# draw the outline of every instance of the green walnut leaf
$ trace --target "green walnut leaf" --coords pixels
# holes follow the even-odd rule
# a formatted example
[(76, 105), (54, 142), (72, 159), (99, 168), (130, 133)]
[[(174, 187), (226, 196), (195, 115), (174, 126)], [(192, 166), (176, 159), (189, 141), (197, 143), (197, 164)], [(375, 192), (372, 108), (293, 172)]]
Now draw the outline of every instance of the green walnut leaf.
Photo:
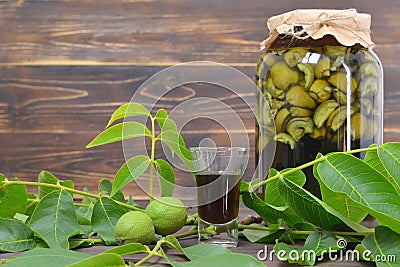
[(132, 158), (125, 162), (115, 175), (114, 182), (112, 186), (112, 190), (110, 194), (112, 197), (119, 192), (120, 189), (137, 178), (146, 171), (150, 163), (150, 159), (146, 156), (139, 155)]
[(386, 144), (379, 146), (378, 149), (377, 153), (387, 172), (390, 176), (385, 176), (388, 180), (393, 186), (397, 191), (400, 195), (400, 174), (399, 176), (400, 170), (400, 143), (386, 143)]
[[(73, 181), (70, 180), (62, 181), (57, 178), (51, 173), (47, 171), (41, 171), (38, 176), (38, 182), (43, 183), (56, 185), (58, 184), (62, 186), (64, 186), (68, 188), (74, 189), (74, 185)], [(44, 186), (39, 186), (39, 197), (40, 199), (47, 195), (48, 194), (57, 190), (59, 190), (57, 188), (53, 188)], [(73, 193), (69, 192), (69, 195), (70, 193), (73, 198)]]
[(307, 250), (311, 250), (315, 251), (317, 256), (321, 256), (327, 249), (331, 249), (332, 251), (345, 249), (345, 246), (342, 246), (339, 239), (334, 235), (328, 232), (316, 232), (311, 234), (307, 237), (307, 238), (304, 244), (303, 249)]
[(315, 232), (308, 236), (303, 247), (298, 249), (290, 247), (290, 246), (284, 243), (279, 242), (275, 245), (274, 250), (281, 260), (289, 261), (287, 262), (292, 263), (296, 263), (300, 265), (313, 266), (316, 262), (319, 257), (324, 253), (331, 251), (335, 251), (344, 249), (344, 247), (338, 246), (338, 241), (339, 239), (335, 236), (328, 232)]
[(347, 194), (332, 191), (322, 183), (320, 184), (322, 199), (325, 203), (350, 220), (356, 223), (360, 223), (364, 220), (368, 213), (365, 209), (346, 195)]
[(160, 126), (162, 130), (163, 131), (173, 131), (177, 133), (179, 133), (175, 122), (171, 119), (167, 118), (162, 118), (163, 122), (159, 124), (161, 125)]
[(12, 218), (19, 221), (23, 223), (26, 223), (29, 217), (28, 215), (19, 213), (16, 213), (14, 217)]
[[(110, 196), (112, 192), (112, 187), (113, 185), (111, 181), (107, 179), (102, 179), (104, 180), (101, 180), (98, 186), (98, 190), (99, 194), (105, 194)], [(113, 196), (111, 198), (118, 201), (123, 202), (125, 202), (125, 198), (123, 194), (120, 190), (117, 190)]]
[(304, 221), (301, 217), (297, 216), (298, 215), (288, 213), (288, 207), (276, 207), (269, 204), (265, 202), (261, 199), (254, 193), (247, 190), (248, 185), (242, 182), (241, 186), (241, 190), (243, 202), (247, 207), (253, 210), (262, 217), (265, 222), (277, 224), (281, 218), (290, 226), (300, 223)]
[[(79, 224), (83, 225), (87, 225), (87, 226), (91, 225), (91, 219), (93, 210), (94, 200), (91, 198), (87, 196), (83, 196), (81, 203), (85, 206), (83, 206), (76, 210), (76, 212)], [(84, 187), (82, 191), (87, 193), (89, 192), (87, 187)]]
[(340, 219), (325, 210), (325, 208), (320, 204), (320, 200), (304, 189), (291, 181), (280, 177), (279, 182), (279, 191), (282, 196), (291, 208), (294, 211), (308, 222), (327, 230), (331, 229), (335, 226), (343, 223)]
[(176, 123), (172, 120), (168, 118), (168, 113), (163, 109), (159, 109), (155, 117), (159, 124), (162, 131), (159, 137), (165, 144), (167, 144), (173, 154), (176, 153), (180, 159), (184, 162), (187, 167), (191, 166), (191, 156), (190, 151), (186, 147), (185, 143), (177, 128)]
[[(286, 202), (282, 197), (279, 192), (278, 185), (278, 179), (275, 179), (275, 180), (267, 184), (265, 188), (265, 192), (264, 201), (274, 206), (279, 207), (287, 206)], [(285, 169), (281, 171), (282, 175), (284, 175), (286, 179), (288, 179), (300, 186), (304, 185), (306, 181), (306, 177), (304, 173), (300, 170), (297, 171), (288, 175), (283, 174), (291, 169), (289, 167), (289, 169)], [(278, 171), (274, 169), (271, 169), (269, 173), (268, 178), (270, 178), (278, 174)]]
[[(12, 218), (18, 213), (25, 214), (27, 207), (27, 202), (28, 194), (25, 185), (9, 185), (0, 189), (0, 218)], [(0, 182), (6, 180), (3, 174), (0, 178)], [(10, 179), (8, 180), (12, 181), (18, 181), (18, 178)]]
[(4, 266), (9, 267), (24, 267), (29, 266), (52, 267), (56, 266), (59, 267), (63, 267), (89, 257), (92, 256), (87, 254), (69, 250), (59, 249), (37, 248), (23, 253), (18, 257), (14, 259), (8, 261)]
[(130, 117), (143, 115), (148, 116), (150, 115), (150, 112), (142, 105), (138, 103), (130, 102), (132, 103), (127, 103), (122, 105), (116, 110), (114, 112), (105, 128), (107, 128), (114, 122), (119, 119), (125, 118), (126, 117)]
[(162, 131), (160, 135), (159, 136), (160, 140), (168, 146), (172, 153), (172, 154), (176, 154), (181, 160), (188, 168), (189, 170), (193, 170), (190, 151), (187, 149), (184, 141), (181, 135), (180, 135), (176, 132), (172, 130), (165, 130), (167, 131)]
[(5, 252), (17, 252), (32, 249), (36, 247), (36, 242), (34, 238), (34, 234), (30, 228), (25, 224), (17, 220), (8, 219), (4, 218), (0, 218), (0, 251)]
[(28, 201), (27, 207), (26, 208), (25, 215), (30, 216), (32, 215), (34, 210), (36, 207), (39, 200), (36, 195), (28, 193), (27, 197)]
[(127, 202), (126, 200), (126, 204), (127, 204), (133, 207), (144, 210), (145, 208), (142, 206), (136, 203), (133, 199), (132, 195), (129, 195)]
[(265, 265), (251, 256), (232, 252), (228, 249), (217, 245), (211, 244), (201, 244), (192, 246), (182, 249), (185, 255), (190, 261), (183, 263), (179, 263), (174, 261), (170, 259), (166, 253), (161, 249), (161, 253), (170, 264), (174, 267), (185, 267), (194, 266), (199, 267), (220, 266), (243, 267), (243, 266), (250, 267), (260, 267)]
[(349, 219), (341, 214), (331, 207), (324, 202), (317, 199), (317, 200), (319, 203), (326, 211), (340, 219), (340, 220), (352, 229), (357, 232), (373, 233), (375, 229), (366, 227)]
[(253, 257), (249, 255), (236, 253), (229, 253), (225, 254), (222, 254), (203, 257), (197, 259), (186, 263), (184, 266), (187, 267), (191, 266), (200, 267), (220, 266), (241, 267), (265, 267), (264, 264)]
[[(363, 161), (367, 163), (376, 170), (386, 177), (389, 178), (389, 175), (386, 170), (385, 167), (379, 157), (378, 154), (377, 150), (369, 150), (371, 151), (367, 151), (363, 160)], [(375, 147), (376, 149), (378, 146), (374, 144), (370, 146), (371, 148)], [(390, 179), (394, 179), (392, 178), (390, 177)]]
[(146, 136), (151, 136), (150, 132), (145, 125), (137, 122), (123, 122), (125, 123), (120, 123), (110, 127), (99, 134), (85, 147), (88, 148), (116, 142), (133, 138), (141, 137)]
[(394, 232), (390, 229), (386, 227), (382, 226), (378, 226), (375, 230), (375, 235), (368, 236), (362, 241), (362, 245), (370, 251), (375, 262), (378, 267), (389, 267), (399, 266), (398, 262), (400, 259), (400, 249), (399, 251), (400, 243), (400, 235)]
[(31, 217), (30, 222), (31, 229), (41, 238), (45, 241), (50, 248), (58, 248), (69, 249), (68, 238), (78, 233), (79, 233), (79, 227), (73, 200), (70, 194), (63, 190), (57, 190), (48, 194), (42, 198), (36, 207)]
[(162, 129), (164, 125), (165, 120), (168, 118), (168, 114), (165, 109), (159, 109), (156, 114), (155, 117), (155, 118), (159, 124), (160, 128)]
[(183, 267), (185, 266), (184, 263), (180, 263), (173, 260), (172, 260), (164, 250), (162, 247), (161, 247), (159, 251), (162, 256), (172, 267)]
[(107, 245), (115, 245), (116, 243), (114, 235), (115, 225), (118, 220), (126, 211), (123, 207), (119, 206), (115, 201), (111, 199), (106, 197), (101, 197), (103, 198), (97, 200), (94, 206), (91, 221), (94, 231), (100, 235)]
[(125, 263), (121, 256), (117, 254), (113, 253), (103, 253), (101, 254), (95, 255), (88, 258), (86, 258), (80, 261), (66, 266), (67, 267), (86, 267), (90, 266), (103, 267), (126, 267)]
[(95, 232), (93, 230), (92, 225), (87, 225), (81, 224), (79, 225), (80, 229), (80, 233), (87, 236), (92, 236)]
[(72, 239), (72, 237), (69, 241), (69, 245), (70, 249), (80, 248), (84, 248), (93, 246), (93, 245), (90, 241), (83, 239)]
[(149, 253), (150, 251), (149, 247), (140, 243), (129, 243), (131, 244), (127, 244), (115, 247), (104, 252), (105, 253), (113, 253), (122, 256), (133, 254), (142, 253)]
[(386, 177), (377, 171), (368, 164), (357, 158), (351, 155), (340, 153), (332, 153), (326, 156), (326, 160), (318, 164), (317, 171), (321, 180), (331, 191), (344, 193), (352, 200), (361, 206), (378, 220), (381, 225), (387, 226), (396, 232), (400, 232), (400, 210), (398, 206), (400, 202), (400, 197), (399, 193), (387, 179)]
[(266, 227), (260, 224), (251, 224), (250, 226), (259, 228), (261, 230), (252, 229), (244, 229), (242, 232), (243, 236), (245, 236), (248, 241), (255, 243), (255, 242), (264, 243), (268, 243), (273, 242), (278, 239), (283, 235), (285, 234), (285, 230), (283, 229), (269, 230), (263, 230), (261, 229), (266, 228)]
[[(354, 252), (355, 252), (353, 257), (358, 260), (371, 261), (373, 262), (374, 260), (373, 256), (371, 251), (366, 248), (365, 246), (360, 243), (354, 248)], [(357, 256), (358, 258), (358, 259), (356, 258)]]
[(170, 248), (174, 249), (183, 253), (184, 253), (183, 249), (180, 244), (178, 240), (175, 236), (171, 235), (167, 235), (164, 239), (164, 241), (167, 245)]
[[(344, 193), (339, 192), (335, 192), (331, 190), (322, 182), (317, 170), (319, 164), (315, 164), (313, 167), (314, 176), (318, 181), (320, 185), (321, 194), (322, 196), (322, 200), (328, 205), (342, 215), (355, 223), (359, 223), (367, 216), (368, 212)], [(316, 158), (320, 158), (323, 154), (318, 154)]]
[(220, 255), (227, 254), (234, 254), (227, 248), (211, 244), (197, 244), (199, 245), (195, 245), (184, 248), (183, 251), (186, 257), (190, 260), (195, 260), (210, 256)]
[(160, 191), (161, 197), (168, 197), (173, 195), (175, 182), (175, 177), (174, 172), (170, 164), (166, 161), (161, 159), (156, 159), (155, 164), (160, 184)]
[(179, 267), (194, 266), (198, 267), (219, 266), (244, 267), (242, 266), (265, 266), (264, 264), (249, 255), (246, 255), (232, 252), (228, 249), (217, 245), (211, 244), (200, 244), (192, 246), (183, 248), (183, 254), (191, 261), (183, 263), (173, 261), (164, 251), (162, 248), (160, 252), (167, 261), (174, 267)]

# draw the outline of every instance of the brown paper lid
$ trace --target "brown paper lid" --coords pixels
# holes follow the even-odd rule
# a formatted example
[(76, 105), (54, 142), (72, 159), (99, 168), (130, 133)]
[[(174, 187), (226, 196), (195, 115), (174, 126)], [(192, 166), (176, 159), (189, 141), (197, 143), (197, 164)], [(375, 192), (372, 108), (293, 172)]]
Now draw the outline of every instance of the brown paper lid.
[(327, 35), (333, 35), (339, 43), (345, 46), (352, 46), (358, 44), (368, 49), (372, 49), (376, 46), (372, 41), (370, 35), (371, 16), (369, 14), (359, 13), (354, 9), (342, 10), (310, 9), (299, 9), (268, 18), (267, 25), (270, 32), (270, 36), (260, 44), (261, 50), (270, 46), (280, 34), (288, 35), (300, 39), (305, 39), (310, 38), (315, 39), (319, 39)]

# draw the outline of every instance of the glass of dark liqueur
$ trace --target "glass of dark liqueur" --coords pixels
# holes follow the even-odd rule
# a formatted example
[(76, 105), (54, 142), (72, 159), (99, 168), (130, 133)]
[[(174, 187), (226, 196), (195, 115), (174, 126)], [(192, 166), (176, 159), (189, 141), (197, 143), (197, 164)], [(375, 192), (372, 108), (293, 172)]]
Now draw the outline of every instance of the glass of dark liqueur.
[(241, 147), (192, 147), (191, 151), (197, 187), (198, 213), (199, 217), (198, 221), (199, 243), (212, 243), (227, 247), (236, 247), (238, 243), (238, 218), (239, 206), (240, 184), (241, 178), (245, 169), (246, 161), (246, 149)]

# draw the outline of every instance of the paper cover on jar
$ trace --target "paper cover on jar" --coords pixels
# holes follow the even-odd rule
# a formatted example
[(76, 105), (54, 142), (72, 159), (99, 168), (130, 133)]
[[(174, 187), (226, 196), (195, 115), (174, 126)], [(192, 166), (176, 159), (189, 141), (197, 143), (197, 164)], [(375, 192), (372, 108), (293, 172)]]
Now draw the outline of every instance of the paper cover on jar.
[(354, 9), (340, 10), (312, 9), (302, 9), (288, 12), (280, 15), (274, 16), (268, 19), (267, 25), (270, 32), (270, 36), (260, 44), (261, 50), (269, 47), (277, 38), (280, 34), (292, 36), (298, 39), (304, 39), (311, 38), (316, 40), (328, 35), (334, 36), (339, 43), (345, 46), (353, 46), (358, 44), (368, 49), (372, 49), (376, 46), (372, 41), (370, 35), (371, 16), (369, 14), (359, 13)]

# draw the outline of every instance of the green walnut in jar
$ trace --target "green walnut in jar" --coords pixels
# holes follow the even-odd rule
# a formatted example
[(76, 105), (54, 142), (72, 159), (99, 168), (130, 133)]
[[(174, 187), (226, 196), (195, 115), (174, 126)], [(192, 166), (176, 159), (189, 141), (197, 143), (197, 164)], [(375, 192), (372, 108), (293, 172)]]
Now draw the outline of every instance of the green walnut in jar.
[[(357, 13), (353, 8), (348, 10), (296, 10), (270, 18), (267, 23), (270, 31), (270, 37), (261, 43), (263, 53), (257, 66), (256, 83), (262, 93), (258, 97), (264, 96), (268, 101), (274, 117), (276, 128), (276, 152), (272, 167), (279, 170), (300, 165), (315, 159), (318, 152), (326, 153), (367, 147), (372, 144), (382, 144), (383, 138), (383, 75), (381, 63), (373, 50), (374, 44), (370, 38), (370, 15)], [(319, 187), (312, 174), (312, 169), (306, 169), (307, 181), (305, 187), (315, 194), (319, 195)], [(263, 149), (263, 144), (259, 140), (263, 130), (262, 125), (256, 125), (257, 133), (256, 157)]]

